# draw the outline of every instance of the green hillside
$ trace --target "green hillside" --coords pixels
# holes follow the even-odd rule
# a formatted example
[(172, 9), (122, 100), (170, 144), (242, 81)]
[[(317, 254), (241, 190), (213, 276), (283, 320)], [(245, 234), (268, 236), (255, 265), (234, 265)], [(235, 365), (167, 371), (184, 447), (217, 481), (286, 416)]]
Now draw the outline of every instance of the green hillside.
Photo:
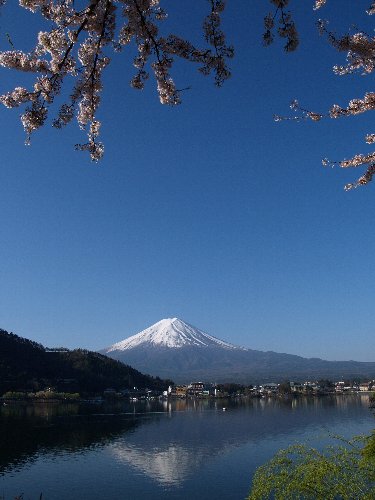
[(50, 350), (32, 341), (0, 329), (0, 395), (8, 391), (33, 391), (42, 390), (47, 386), (51, 386), (62, 392), (79, 392), (83, 394), (90, 394), (101, 393), (108, 388), (113, 388), (117, 390), (136, 387), (163, 390), (171, 382), (161, 380), (157, 377), (153, 377), (143, 374), (129, 366), (97, 353), (80, 349), (72, 350), (62, 349)]

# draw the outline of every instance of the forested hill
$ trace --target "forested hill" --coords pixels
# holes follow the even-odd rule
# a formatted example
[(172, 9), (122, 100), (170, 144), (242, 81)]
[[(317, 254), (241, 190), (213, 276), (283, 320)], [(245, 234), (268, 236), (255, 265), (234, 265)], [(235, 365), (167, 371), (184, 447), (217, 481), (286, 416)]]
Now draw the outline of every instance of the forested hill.
[(143, 374), (129, 366), (97, 353), (80, 349), (73, 350), (61, 349), (50, 350), (37, 343), (0, 329), (0, 396), (7, 391), (35, 391), (43, 389), (47, 386), (52, 386), (61, 392), (101, 393), (108, 388), (113, 388), (117, 390), (136, 387), (163, 390), (170, 382)]

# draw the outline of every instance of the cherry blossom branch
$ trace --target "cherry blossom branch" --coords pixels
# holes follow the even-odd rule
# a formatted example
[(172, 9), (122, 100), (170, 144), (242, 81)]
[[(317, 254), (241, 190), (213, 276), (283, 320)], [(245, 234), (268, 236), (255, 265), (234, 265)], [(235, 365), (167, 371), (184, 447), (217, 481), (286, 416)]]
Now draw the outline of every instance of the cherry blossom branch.
[[(317, 24), (320, 34), (326, 35), (332, 46), (338, 51), (347, 53), (347, 66), (334, 66), (333, 70), (336, 75), (344, 75), (361, 70), (363, 74), (371, 74), (375, 69), (375, 38), (361, 31), (353, 34), (349, 34), (339, 37), (331, 31), (327, 31), (327, 21), (319, 20)], [(275, 121), (293, 120), (298, 121), (306, 120), (319, 121), (323, 118), (335, 118), (352, 116), (367, 112), (375, 109), (375, 92), (367, 92), (362, 99), (351, 99), (345, 108), (335, 104), (325, 113), (318, 113), (300, 106), (299, 102), (295, 100), (290, 104), (291, 109), (299, 113), (291, 117), (274, 116)], [(346, 185), (344, 190), (349, 190), (368, 183), (372, 180), (375, 172), (375, 151), (367, 154), (357, 154), (351, 158), (338, 161), (333, 161), (326, 158), (321, 161), (323, 165), (338, 166), (342, 168), (356, 167), (367, 165), (367, 171), (356, 182)], [(265, 19), (265, 26), (268, 31), (265, 35), (265, 44), (271, 43), (270, 34), (273, 24), (274, 17), (269, 14)], [(375, 134), (367, 134), (365, 139), (368, 144), (375, 144)], [(316, 0), (314, 10), (321, 8), (327, 2), (324, 0)], [(372, 3), (366, 14), (375, 14), (375, 2)], [(275, 0), (271, 0), (281, 11), (284, 6)]]
[(274, 42), (274, 36), (272, 32), (275, 26), (275, 20), (279, 15), (279, 27), (277, 30), (279, 37), (287, 39), (284, 49), (287, 52), (291, 52), (297, 49), (299, 42), (298, 33), (294, 22), (291, 16), (291, 13), (286, 11), (285, 8), (288, 4), (290, 0), (270, 0), (270, 3), (274, 5), (275, 9), (274, 13), (268, 13), (264, 19), (264, 23), (265, 31), (263, 35), (263, 45), (268, 46)]
[[(133, 63), (138, 70), (130, 85), (136, 88), (142, 88), (148, 76), (146, 65), (151, 54), (155, 54), (156, 60), (150, 65), (155, 74), (160, 101), (164, 104), (179, 104), (181, 90), (177, 89), (169, 73), (175, 56), (203, 65), (200, 71), (205, 74), (215, 71), (215, 84), (220, 85), (230, 74), (224, 60), (233, 56), (233, 49), (226, 47), (224, 35), (219, 28), (221, 13), (224, 9), (224, 0), (210, 0), (211, 11), (205, 22), (204, 29), (206, 41), (214, 47), (215, 54), (209, 49), (203, 50), (193, 47), (189, 42), (171, 34), (167, 38), (159, 37), (157, 23), (166, 18), (166, 14), (159, 6), (160, 0), (87, 0), (86, 8), (75, 9), (74, 0), (20, 0), (20, 6), (34, 13), (38, 13), (54, 25), (50, 32), (39, 32), (36, 48), (30, 53), (14, 50), (0, 52), (0, 66), (21, 71), (39, 73), (32, 89), (17, 87), (0, 97), (0, 102), (9, 107), (27, 106), (21, 118), (29, 142), (30, 134), (45, 124), (49, 107), (60, 94), (68, 75), (75, 79), (69, 100), (61, 105), (57, 116), (53, 121), (53, 126), (60, 128), (69, 123), (76, 114), (80, 128), (85, 129), (89, 126), (88, 143), (75, 145), (77, 149), (84, 149), (89, 151), (93, 160), (97, 161), (103, 154), (103, 145), (97, 146), (97, 138), (100, 126), (95, 114), (99, 104), (102, 90), (101, 73), (111, 60), (103, 52), (110, 44), (116, 52), (133, 40), (139, 52)], [(121, 4), (121, 13), (115, 10)], [(116, 33), (116, 24), (122, 24)], [(5, 0), (0, 0), (0, 5), (5, 4)]]

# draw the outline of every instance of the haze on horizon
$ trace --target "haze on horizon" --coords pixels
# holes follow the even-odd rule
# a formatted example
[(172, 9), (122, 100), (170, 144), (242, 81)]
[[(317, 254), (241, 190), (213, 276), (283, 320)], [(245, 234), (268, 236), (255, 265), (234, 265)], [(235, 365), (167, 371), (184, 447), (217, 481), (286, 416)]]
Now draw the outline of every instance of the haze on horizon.
[[(326, 110), (340, 96), (340, 105), (370, 89), (368, 78), (336, 77), (331, 66), (341, 62), (339, 56), (316, 31), (314, 14), (299, 5), (294, 7), (301, 34), (301, 46), (294, 54), (285, 54), (280, 43), (268, 49), (262, 47), (263, 18), (268, 6), (240, 0), (228, 3), (223, 28), (237, 52), (231, 63), (232, 77), (220, 90), (189, 65), (178, 64), (173, 72), (177, 83), (185, 88), (182, 105), (176, 108), (161, 107), (151, 81), (140, 94), (127, 86), (133, 72), (130, 64), (115, 66), (107, 71), (101, 114), (106, 155), (98, 166), (70, 146), (79, 140), (75, 126), (60, 132), (47, 128), (34, 135), (31, 147), (23, 147), (24, 135), (17, 112), (0, 108), (0, 118), (3, 122), (0, 211), (1, 248), (0, 327), (48, 346), (82, 347), (95, 350), (135, 334), (163, 318), (178, 317), (220, 339), (240, 346), (332, 360), (375, 361), (375, 347), (373, 299), (375, 234), (371, 215), (374, 202), (374, 184), (345, 194), (342, 186), (354, 179), (357, 172), (322, 168), (320, 159), (349, 157), (364, 148), (362, 140), (372, 125), (369, 117), (311, 123), (274, 123), (273, 114), (288, 114), (290, 100), (297, 98), (311, 108)], [(12, 15), (19, 7), (10, 5), (2, 17), (2, 25), (9, 34), (17, 33), (17, 45), (29, 48), (39, 27), (33, 14)], [(367, 1), (348, 3), (339, 25), (362, 24)], [(184, 14), (184, 35), (195, 36), (202, 17), (200, 1)], [(1, 68), (0, 93), (8, 91), (19, 76)], [(170, 2), (170, 21), (181, 19), (181, 5)], [(334, 2), (328, 3), (323, 16), (336, 19)]]

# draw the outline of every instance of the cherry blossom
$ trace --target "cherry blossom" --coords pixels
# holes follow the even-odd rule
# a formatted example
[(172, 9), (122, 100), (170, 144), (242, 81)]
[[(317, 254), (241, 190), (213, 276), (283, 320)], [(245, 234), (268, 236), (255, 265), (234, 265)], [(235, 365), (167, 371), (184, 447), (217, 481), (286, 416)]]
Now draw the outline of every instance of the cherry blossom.
[[(79, 3), (72, 0), (19, 0), (20, 7), (44, 18), (52, 24), (51, 30), (38, 32), (35, 48), (29, 53), (14, 49), (0, 52), (0, 67), (37, 74), (33, 87), (29, 89), (18, 86), (0, 97), (0, 102), (9, 108), (25, 106), (21, 120), (27, 135), (26, 144), (30, 143), (30, 135), (47, 122), (49, 107), (61, 94), (63, 87), (68, 85), (67, 76), (74, 81), (68, 101), (61, 104), (58, 114), (53, 120), (53, 127), (62, 128), (75, 117), (80, 128), (87, 132), (88, 142), (76, 145), (76, 149), (89, 152), (93, 161), (97, 161), (103, 156), (104, 146), (98, 140), (100, 125), (97, 114), (101, 99), (103, 70), (111, 63), (111, 52), (121, 52), (124, 46), (133, 44), (136, 52), (133, 62), (136, 72), (129, 84), (136, 89), (142, 89), (151, 71), (155, 78), (161, 104), (176, 105), (181, 102), (181, 95), (171, 75), (174, 59), (178, 57), (197, 64), (204, 75), (214, 74), (215, 84), (219, 86), (231, 75), (226, 61), (234, 56), (233, 48), (226, 44), (225, 36), (221, 28), (221, 18), (225, 5), (225, 0), (207, 0), (208, 12), (203, 24), (204, 47), (200, 48), (176, 35), (160, 36), (159, 24), (167, 19), (167, 13), (161, 8), (159, 0), (83, 0)], [(5, 0), (0, 0), (0, 6), (6, 4)]]
[[(161, 5), (163, 0), (19, 0), (19, 6), (47, 20), (51, 29), (38, 32), (33, 50), (26, 52), (16, 49), (10, 39), (11, 50), (0, 51), (0, 66), (13, 70), (35, 74), (35, 80), (29, 89), (16, 84), (12, 89), (0, 96), (0, 103), (9, 108), (22, 107), (21, 121), (27, 134), (26, 143), (30, 144), (30, 135), (47, 122), (50, 106), (60, 99), (58, 115), (51, 118), (53, 126), (60, 129), (76, 118), (79, 128), (87, 133), (87, 142), (74, 146), (79, 150), (88, 151), (93, 161), (98, 161), (104, 153), (104, 147), (99, 138), (100, 124), (98, 114), (103, 88), (103, 72), (112, 61), (113, 52), (122, 52), (125, 46), (130, 46), (134, 51), (132, 62), (134, 74), (129, 83), (135, 90), (142, 90), (152, 74), (155, 80), (159, 99), (162, 104), (174, 106), (181, 103), (182, 93), (173, 79), (173, 67), (176, 57), (195, 64), (203, 75), (213, 74), (215, 84), (220, 87), (231, 75), (228, 62), (234, 55), (234, 48), (227, 44), (221, 25), (222, 17), (225, 7), (225, 0), (203, 0), (208, 8), (203, 24), (203, 45), (199, 47), (176, 34), (161, 35), (161, 26), (168, 18), (168, 14)], [(340, 36), (328, 29), (328, 21), (318, 20), (318, 30), (337, 51), (346, 55), (346, 63), (334, 66), (333, 70), (336, 75), (359, 74), (367, 76), (375, 71), (375, 37), (358, 30)], [(267, 47), (278, 37), (282, 39), (285, 51), (290, 52), (297, 49), (299, 42), (298, 31), (290, 10), (293, 0), (263, 0), (272, 10), (264, 16), (264, 29), (263, 42)], [(324, 113), (313, 111), (301, 106), (297, 100), (292, 101), (291, 108), (297, 115), (288, 118), (275, 116), (276, 121), (288, 119), (319, 121), (326, 117), (337, 119), (361, 114), (375, 109), (375, 92), (368, 91), (365, 95), (354, 98), (345, 104), (334, 104)], [(322, 160), (324, 165), (337, 165), (343, 168), (366, 166), (367, 170), (356, 182), (346, 185), (348, 190), (371, 181), (375, 171), (375, 153), (355, 154), (351, 159), (339, 161)], [(311, 0), (310, 9), (323, 11), (327, 0)], [(375, 14), (375, 2), (371, 1), (366, 12), (369, 16)], [(375, 144), (375, 134), (371, 133), (364, 138), (367, 144)], [(0, 7), (6, 8), (6, 0), (0, 0)], [(62, 96), (68, 94), (69, 98), (65, 102)]]
[[(336, 75), (344, 75), (358, 73), (365, 76), (374, 72), (375, 66), (375, 37), (363, 32), (349, 33), (339, 36), (332, 31), (328, 30), (328, 21), (319, 20), (317, 26), (320, 34), (326, 36), (329, 42), (337, 51), (346, 53), (346, 65), (334, 65), (333, 70)], [(361, 114), (375, 109), (375, 92), (367, 92), (363, 97), (351, 99), (346, 105), (333, 104), (326, 114), (312, 111), (301, 106), (297, 100), (292, 101), (290, 108), (297, 113), (291, 117), (274, 116), (275, 121), (292, 120), (306, 120), (319, 121), (325, 117), (334, 118), (347, 117)], [(356, 154), (352, 158), (339, 161), (332, 161), (325, 158), (322, 162), (324, 166), (332, 166), (337, 165), (343, 168), (356, 167), (367, 165), (367, 171), (357, 181), (346, 185), (344, 189), (349, 190), (370, 182), (375, 174), (375, 152), (365, 154)], [(265, 19), (265, 32), (264, 39), (267, 46), (273, 41), (272, 32), (275, 19), (280, 15), (279, 24), (284, 19), (292, 19), (286, 16), (284, 8), (290, 2), (269, 0), (276, 8), (275, 14), (268, 14)], [(294, 40), (293, 28), (290, 35), (291, 40), (284, 49), (295, 48), (298, 39)], [(314, 10), (318, 10), (326, 4), (326, 0), (315, 0)], [(375, 134), (368, 134), (365, 139), (366, 143), (371, 144), (375, 143)], [(366, 13), (370, 15), (375, 14), (375, 2), (372, 2)], [(279, 35), (282, 36), (279, 28)]]

